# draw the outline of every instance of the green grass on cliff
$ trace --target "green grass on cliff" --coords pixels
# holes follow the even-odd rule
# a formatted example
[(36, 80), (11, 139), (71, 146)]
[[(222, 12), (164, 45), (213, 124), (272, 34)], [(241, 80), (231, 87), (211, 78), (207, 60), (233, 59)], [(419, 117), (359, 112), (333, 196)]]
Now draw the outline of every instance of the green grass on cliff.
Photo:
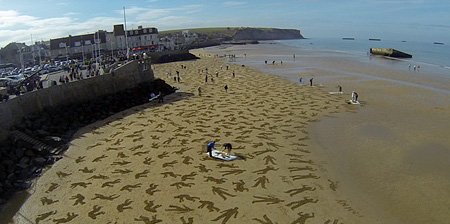
[(273, 28), (264, 28), (244, 27), (212, 27), (210, 28), (199, 28), (183, 29), (175, 30), (159, 31), (159, 34), (163, 36), (167, 36), (176, 34), (181, 32), (185, 30), (189, 30), (190, 32), (194, 32), (199, 34), (204, 35), (211, 37), (226, 37), (230, 38), (235, 35), (236, 32), (240, 30), (248, 28), (264, 30), (269, 31), (273, 30)]

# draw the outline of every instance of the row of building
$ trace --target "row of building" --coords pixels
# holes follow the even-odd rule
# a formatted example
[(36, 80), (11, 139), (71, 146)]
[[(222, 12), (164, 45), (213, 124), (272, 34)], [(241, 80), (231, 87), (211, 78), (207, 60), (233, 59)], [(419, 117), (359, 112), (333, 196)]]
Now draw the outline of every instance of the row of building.
[(0, 50), (0, 65), (12, 65), (18, 67), (22, 64), (28, 65), (39, 64), (44, 60), (70, 60), (68, 59), (86, 60), (99, 57), (122, 56), (126, 56), (127, 52), (131, 54), (152, 51), (156, 51), (173, 50), (182, 47), (192, 41), (196, 38), (196, 34), (189, 33), (189, 31), (183, 31), (180, 36), (160, 38), (158, 32), (157, 28), (151, 27), (144, 28), (140, 25), (137, 29), (125, 30), (123, 24), (113, 25), (113, 31), (109, 32), (104, 30), (100, 30), (96, 32), (87, 34), (52, 39), (46, 42), (42, 41), (37, 42), (33, 45), (27, 46), (23, 43), (11, 43)]

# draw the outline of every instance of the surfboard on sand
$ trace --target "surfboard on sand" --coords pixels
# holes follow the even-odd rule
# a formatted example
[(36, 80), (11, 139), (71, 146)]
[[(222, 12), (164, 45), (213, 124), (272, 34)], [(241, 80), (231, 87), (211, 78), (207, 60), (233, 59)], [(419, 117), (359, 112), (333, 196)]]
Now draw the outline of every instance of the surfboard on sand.
[(358, 101), (349, 100), (348, 103), (349, 104), (353, 104), (356, 105), (361, 103)]
[(343, 94), (343, 92), (330, 92), (328, 93), (333, 95), (336, 94)]
[[(222, 160), (229, 161), (233, 160), (237, 158), (237, 156), (233, 155), (226, 155), (226, 153), (218, 150), (212, 150), (212, 154), (213, 158), (221, 159)], [(209, 156), (209, 153), (206, 154)]]

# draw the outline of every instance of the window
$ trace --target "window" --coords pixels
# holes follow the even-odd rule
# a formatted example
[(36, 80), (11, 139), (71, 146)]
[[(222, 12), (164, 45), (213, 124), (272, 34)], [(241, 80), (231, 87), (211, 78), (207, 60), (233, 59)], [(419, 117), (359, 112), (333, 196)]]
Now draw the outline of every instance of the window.
[(90, 40), (86, 40), (85, 43), (85, 45), (90, 45), (91, 43), (91, 41)]
[(143, 29), (143, 32), (146, 33), (147, 33), (147, 29)]
[(75, 42), (74, 45), (76, 47), (78, 47), (82, 44), (79, 42)]
[(66, 43), (60, 43), (59, 46), (61, 48), (65, 48), (67, 46)]
[(134, 34), (135, 32), (136, 36), (138, 34), (138, 30), (135, 30)]

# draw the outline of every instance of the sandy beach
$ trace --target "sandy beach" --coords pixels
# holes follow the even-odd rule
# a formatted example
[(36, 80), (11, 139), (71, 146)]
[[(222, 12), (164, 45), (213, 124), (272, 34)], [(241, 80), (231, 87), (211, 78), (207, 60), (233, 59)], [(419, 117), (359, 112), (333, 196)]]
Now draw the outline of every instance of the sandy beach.
[[(152, 102), (113, 116), (106, 120), (89, 126), (79, 132), (62, 160), (56, 164), (38, 179), (29, 197), (15, 217), (16, 223), (148, 223), (367, 223), (371, 219), (352, 207), (340, 194), (335, 180), (330, 179), (321, 165), (322, 161), (310, 147), (309, 126), (325, 116), (332, 116), (348, 108), (341, 95), (330, 95), (322, 89), (296, 83), (240, 65), (223, 63), (221, 58), (207, 57), (200, 51), (196, 51), (204, 58), (194, 61), (154, 65), (155, 76), (167, 80), (169, 84), (179, 87), (180, 91), (164, 98), (164, 103)], [(239, 156), (238, 160), (226, 161), (209, 158), (206, 152), (206, 143), (216, 140), (216, 149), (223, 150), (222, 143), (233, 144), (232, 154)], [(173, 81), (177, 70), (180, 74), (181, 82)], [(205, 72), (208, 68), (209, 82), (205, 84)], [(202, 87), (202, 96), (198, 95), (198, 87)], [(223, 88), (228, 85), (228, 92)], [(173, 76), (168, 77), (169, 70)]]
[[(331, 177), (339, 182), (339, 189), (348, 199), (353, 206), (372, 214), (372, 221), (383, 220), (389, 223), (448, 223), (450, 202), (450, 195), (448, 191), (450, 184), (450, 176), (448, 172), (450, 165), (450, 141), (447, 135), (450, 124), (448, 120), (450, 108), (450, 91), (447, 84), (450, 80), (446, 69), (433, 67), (427, 64), (421, 64), (421, 71), (415, 71), (408, 67), (412, 62), (360, 55), (351, 55), (333, 52), (295, 51), (291, 48), (278, 46), (274, 41), (258, 45), (239, 47), (234, 46), (218, 50), (213, 48), (209, 51), (215, 53), (238, 54), (238, 63), (254, 63), (261, 70), (282, 76), (293, 81), (298, 81), (299, 77), (306, 79), (313, 77), (317, 85), (329, 91), (337, 91), (336, 86), (341, 85), (344, 91), (343, 98), (350, 99), (352, 90), (357, 91), (363, 104), (359, 109), (346, 110), (332, 117), (326, 117), (311, 125), (309, 130), (312, 141), (310, 147), (322, 155), (319, 157), (326, 161), (325, 167)], [(277, 60), (275, 66), (263, 64), (265, 60)], [(296, 60), (292, 58), (292, 54), (297, 54)], [(278, 64), (283, 59), (283, 65)]]
[[(172, 85), (180, 88), (180, 92), (164, 97), (164, 103), (152, 102), (123, 112), (80, 130), (63, 158), (40, 177), (30, 191), (30, 196), (14, 218), (15, 223), (293, 223), (444, 223), (448, 215), (449, 183), (448, 166), (449, 140), (445, 138), (448, 110), (448, 98), (442, 98), (446, 93), (404, 84), (404, 81), (374, 78), (392, 71), (325, 60), (323, 69), (299, 71), (299, 67), (307, 68), (315, 63), (313, 59), (296, 60), (301, 66), (285, 60), (282, 66), (266, 68), (288, 75), (283, 77), (265, 73), (244, 65), (244, 51), (249, 61), (254, 54), (259, 59), (264, 52), (257, 54), (248, 47), (239, 46), (216, 50), (238, 54), (237, 63), (226, 63), (223, 58), (214, 57), (214, 50), (194, 50), (201, 60), (154, 65), (155, 76), (165, 80)], [(226, 161), (210, 158), (206, 153), (206, 143), (216, 140), (216, 149), (223, 150), (222, 143), (231, 143), (236, 160)], [(352, 89), (357, 89), (363, 104), (359, 106), (346, 104)], [(314, 76), (314, 86), (293, 82), (300, 77), (306, 82)], [(328, 94), (339, 84), (344, 87), (344, 94)], [(437, 97), (435, 101), (419, 101), (410, 95), (427, 99)], [(330, 71), (329, 67), (341, 69), (341, 73)], [(180, 74), (181, 82), (176, 81), (176, 71)], [(204, 81), (208, 68), (208, 83)]]

